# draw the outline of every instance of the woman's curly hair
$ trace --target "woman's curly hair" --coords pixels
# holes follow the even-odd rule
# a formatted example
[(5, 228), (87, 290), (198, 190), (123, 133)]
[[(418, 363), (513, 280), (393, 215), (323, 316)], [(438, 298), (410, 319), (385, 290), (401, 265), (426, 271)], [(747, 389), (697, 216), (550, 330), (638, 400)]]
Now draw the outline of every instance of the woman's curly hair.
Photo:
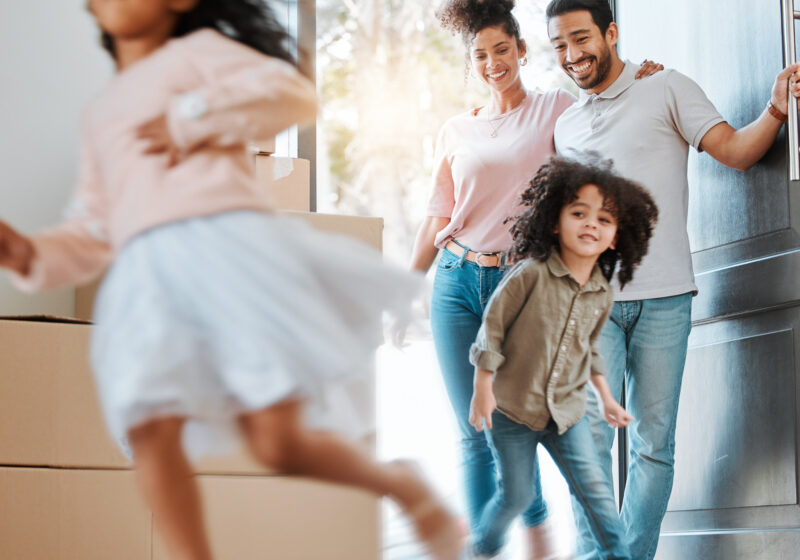
[[(203, 28), (215, 29), (228, 37), (270, 56), (295, 64), (294, 58), (290, 52), (290, 38), (288, 34), (278, 22), (273, 12), (264, 0), (199, 0), (195, 8), (181, 15), (172, 33), (172, 37), (180, 37)], [(112, 58), (116, 58), (113, 36), (101, 30), (101, 44), (108, 51)]]
[(518, 22), (511, 12), (515, 5), (515, 0), (447, 0), (436, 10), (436, 16), (443, 28), (454, 34), (460, 34), (465, 44), (470, 44), (478, 32), (488, 27), (502, 25), (507, 34), (516, 39), (519, 46), (522, 39)]
[(510, 230), (513, 240), (508, 260), (515, 261), (525, 258), (546, 260), (554, 249), (559, 250), (559, 238), (555, 231), (562, 209), (576, 198), (580, 188), (588, 184), (596, 185), (604, 198), (605, 205), (617, 220), (617, 237), (614, 250), (610, 248), (600, 255), (597, 262), (606, 278), (610, 281), (619, 263), (617, 275), (621, 288), (632, 279), (634, 269), (638, 266), (647, 252), (649, 243), (658, 215), (658, 209), (651, 195), (639, 184), (616, 175), (612, 170), (612, 161), (600, 159), (595, 153), (586, 154), (586, 162), (580, 162), (555, 155), (540, 168), (521, 197), (521, 205), (528, 207), (516, 220)]

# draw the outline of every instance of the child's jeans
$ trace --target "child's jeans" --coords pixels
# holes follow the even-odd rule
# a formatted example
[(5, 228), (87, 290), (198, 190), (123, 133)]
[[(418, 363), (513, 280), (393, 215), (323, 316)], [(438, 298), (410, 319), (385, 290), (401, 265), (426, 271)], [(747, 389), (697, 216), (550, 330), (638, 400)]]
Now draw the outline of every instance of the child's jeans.
[(600, 559), (631, 559), (613, 496), (613, 492), (602, 469), (594, 445), (586, 417), (560, 435), (552, 419), (544, 430), (536, 431), (513, 421), (499, 411), (495, 411), (492, 417), (493, 428), (488, 434), (501, 476), (497, 491), (485, 509), (475, 536), (474, 552), (490, 556), (498, 553), (503, 546), (508, 528), (515, 517), (530, 504), (534, 493), (533, 476), (537, 445), (542, 442), (566, 479), (572, 494), (582, 505), (593, 534), (599, 546)]

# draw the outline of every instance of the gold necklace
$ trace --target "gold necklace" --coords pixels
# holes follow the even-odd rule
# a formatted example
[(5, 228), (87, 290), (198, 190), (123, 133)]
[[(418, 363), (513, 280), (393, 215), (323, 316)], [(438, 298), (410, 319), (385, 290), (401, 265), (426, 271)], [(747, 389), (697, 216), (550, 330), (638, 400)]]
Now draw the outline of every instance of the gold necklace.
[[(509, 115), (513, 110), (502, 114), (501, 116), (493, 118), (489, 116), (488, 108), (487, 106), (486, 115), (487, 122), (491, 129), (489, 136), (493, 138), (497, 137), (497, 133), (501, 126), (502, 126)], [(495, 127), (492, 123), (493, 120), (500, 120), (499, 124)]]
[[(522, 100), (506, 112), (498, 116), (492, 118), (489, 114), (489, 106), (486, 107), (486, 119), (491, 131), (489, 135), (492, 138), (496, 138), (499, 130), (505, 122), (510, 114), (516, 111), (525, 101), (527, 97), (527, 93)], [(500, 121), (495, 127), (492, 123), (493, 120)]]

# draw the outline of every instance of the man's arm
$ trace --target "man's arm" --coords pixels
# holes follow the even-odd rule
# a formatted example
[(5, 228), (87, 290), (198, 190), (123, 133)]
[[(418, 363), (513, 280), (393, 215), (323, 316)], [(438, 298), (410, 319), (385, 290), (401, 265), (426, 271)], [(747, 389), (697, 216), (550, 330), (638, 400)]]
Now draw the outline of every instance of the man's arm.
[[(699, 147), (724, 165), (744, 172), (762, 158), (771, 146), (783, 122), (775, 117), (766, 108), (754, 122), (738, 130), (724, 122), (713, 127), (704, 135)], [(771, 102), (774, 107), (785, 115), (788, 111), (788, 96), (789, 88), (795, 98), (800, 97), (800, 62), (785, 69), (778, 74), (772, 91)]]

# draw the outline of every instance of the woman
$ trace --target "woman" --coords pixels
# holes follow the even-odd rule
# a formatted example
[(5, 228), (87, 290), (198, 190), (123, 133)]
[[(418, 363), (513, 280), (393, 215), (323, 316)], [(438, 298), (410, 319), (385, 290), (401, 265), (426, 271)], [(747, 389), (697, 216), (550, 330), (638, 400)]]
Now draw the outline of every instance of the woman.
[[(473, 390), (473, 369), (467, 355), (479, 329), (485, 305), (504, 273), (506, 249), (512, 244), (505, 218), (519, 214), (518, 198), (539, 167), (554, 153), (553, 130), (556, 120), (576, 99), (563, 89), (542, 94), (526, 90), (520, 78), (520, 67), (526, 64), (526, 47), (516, 19), (511, 13), (515, 0), (448, 0), (436, 14), (444, 28), (463, 37), (472, 73), (489, 87), (490, 97), (486, 105), (455, 116), (444, 123), (437, 140), (433, 176), (434, 184), (425, 219), (417, 234), (410, 267), (425, 273), (443, 249), (435, 277), (430, 310), (433, 339), (448, 394), (461, 432), (466, 497), (470, 526), (476, 528), (485, 505), (496, 490), (495, 462), (484, 435), (469, 425), (469, 408)], [(546, 558), (555, 554), (551, 527), (546, 523), (547, 509), (541, 495), (537, 461), (534, 476), (537, 497), (523, 514), (530, 558)], [(643, 68), (648, 74), (663, 68), (649, 63)]]

